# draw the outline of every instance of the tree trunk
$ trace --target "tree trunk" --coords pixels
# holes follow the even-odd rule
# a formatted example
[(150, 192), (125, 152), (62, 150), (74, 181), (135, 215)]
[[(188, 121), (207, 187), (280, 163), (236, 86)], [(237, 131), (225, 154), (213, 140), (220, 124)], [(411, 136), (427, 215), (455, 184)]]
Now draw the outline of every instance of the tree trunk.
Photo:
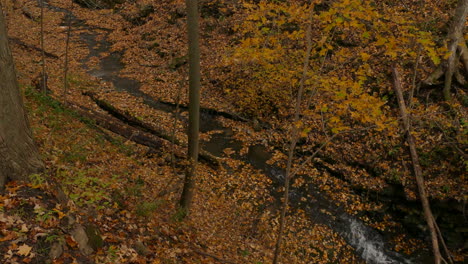
[(186, 0), (187, 14), (187, 22), (189, 51), (189, 115), (188, 138), (188, 159), (189, 163), (184, 180), (184, 185), (180, 201), (180, 205), (184, 216), (188, 214), (190, 209), (191, 203), (193, 196), (195, 185), (194, 177), (196, 176), (196, 169), (198, 160), (199, 144), (199, 123), (200, 89), (200, 54), (198, 40), (198, 33), (199, 29), (198, 22), (198, 0)]
[[(424, 82), (429, 85), (433, 85), (440, 78), (445, 74), (445, 78), (443, 92), (445, 100), (450, 101), (451, 99), (451, 95), (450, 91), (451, 89), (453, 76), (456, 71), (457, 66), (459, 58), (461, 58), (463, 62), (467, 58), (463, 51), (466, 46), (465, 40), (463, 38), (463, 33), (465, 26), (466, 20), (468, 13), (468, 0), (459, 0), (451, 24), (447, 37), (448, 39), (448, 51), (450, 55), (446, 62), (441, 63), (436, 69)], [(457, 56), (457, 50), (460, 50), (462, 56)]]
[(44, 0), (40, 0), (40, 11), (41, 9), (40, 18), (40, 36), (41, 56), (42, 72), (41, 85), (42, 91), (45, 95), (46, 94), (47, 90), (47, 77), (45, 63), (45, 59), (44, 38)]
[(294, 176), (291, 172), (296, 145), (299, 139), (300, 129), (296, 124), (300, 121), (301, 113), (302, 113), (301, 106), (303, 99), (302, 99), (304, 91), (305, 82), (307, 77), (307, 73), (309, 69), (310, 58), (312, 49), (312, 29), (311, 25), (313, 13), (313, 8), (310, 12), (309, 20), (307, 24), (306, 35), (306, 52), (303, 64), (303, 71), (297, 96), (294, 114), (294, 117), (291, 134), (291, 139), (289, 147), (288, 156), (284, 185), (283, 203), (280, 215), (280, 227), (279, 227), (277, 240), (275, 246), (274, 254), (272, 263), (277, 264), (279, 261), (281, 253), (281, 248), (284, 230), (286, 225), (286, 216), (289, 200), (290, 179)]
[(73, 8), (73, 1), (71, 1), (70, 6), (70, 10), (66, 13), (67, 21), (67, 32), (65, 50), (64, 74), (64, 81), (63, 99), (66, 103), (66, 97), (68, 90), (69, 85), (68, 78), (69, 58), (69, 46), (70, 42), (71, 30), (72, 24), (71, 26), (72, 18), (72, 14), (71, 12)]
[(465, 73), (468, 77), (468, 48), (464, 39), (464, 37), (460, 42), (459, 48), (460, 52), (460, 57), (464, 66)]
[(407, 137), (407, 141), (409, 146), (414, 172), (418, 188), (419, 194), (423, 209), (425, 218), (430, 232), (432, 242), (435, 264), (440, 264), (442, 259), (441, 254), (439, 248), (435, 224), (434, 218), (431, 210), (428, 198), (426, 193), (422, 170), (419, 162), (419, 158), (417, 153), (415, 140), (411, 132), (410, 119), (407, 113), (406, 107), (402, 91), (399, 74), (395, 66), (393, 69), (394, 89), (397, 96), (399, 106), (401, 115), (403, 121), (403, 125), (404, 131)]
[(37, 173), (43, 169), (43, 164), (40, 159), (37, 149), (33, 141), (32, 135), (27, 117), (23, 105), (23, 101), (16, 78), (16, 74), (12, 56), (8, 44), (5, 20), (0, 5), (0, 187), (3, 188), (7, 179), (18, 180), (28, 180), (28, 176), (33, 173)]
[(459, 44), (459, 41), (462, 36), (465, 25), (468, 12), (468, 0), (459, 0), (448, 36), (449, 38), (449, 44), (448, 48), (450, 53), (447, 64), (447, 70), (445, 76), (444, 90), (443, 90), (445, 101), (451, 101), (451, 95), (450, 91), (452, 82), (453, 74), (455, 73), (457, 62), (457, 48)]

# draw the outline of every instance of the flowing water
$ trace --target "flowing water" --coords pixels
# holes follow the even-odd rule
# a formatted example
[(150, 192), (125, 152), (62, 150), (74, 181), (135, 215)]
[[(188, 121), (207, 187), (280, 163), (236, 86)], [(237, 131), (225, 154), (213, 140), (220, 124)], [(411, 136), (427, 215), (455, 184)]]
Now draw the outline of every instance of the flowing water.
[[(418, 256), (404, 256), (388, 249), (389, 243), (385, 241), (385, 236), (378, 231), (366, 225), (356, 217), (347, 214), (343, 208), (334, 204), (330, 199), (311, 184), (305, 187), (291, 189), (290, 198), (290, 204), (292, 208), (302, 208), (314, 223), (326, 225), (339, 234), (353, 247), (361, 258), (370, 264), (431, 263), (430, 255), (425, 252)], [(127, 78), (119, 77), (119, 71), (125, 66), (121, 61), (121, 53), (112, 53), (100, 61), (99, 68), (87, 71), (91, 75), (113, 83), (116, 90), (125, 91), (136, 97), (143, 98), (145, 104), (157, 109), (171, 113), (174, 111), (174, 107), (154, 100), (152, 97), (139, 90), (140, 86), (139, 82)], [(213, 130), (220, 130), (224, 132), (212, 135), (210, 141), (201, 143), (203, 148), (217, 156), (222, 156), (224, 148), (231, 148), (238, 151), (241, 147), (241, 143), (232, 138), (233, 132), (230, 128), (223, 127), (213, 114), (202, 113), (201, 118), (202, 133)], [(284, 170), (266, 163), (272, 156), (262, 145), (251, 146), (246, 156), (230, 156), (244, 161), (263, 172), (273, 180), (273, 187), (280, 186), (284, 178)], [(90, 52), (89, 56), (82, 62), (83, 66), (92, 57), (104, 52), (109, 52), (111, 44), (105, 38), (97, 38), (103, 31), (94, 31), (80, 21), (73, 17), (74, 25), (88, 29), (86, 33), (81, 33), (80, 37), (81, 41), (87, 44)], [(314, 197), (306, 202), (301, 201), (300, 197)], [(273, 189), (272, 194), (276, 196), (279, 204), (279, 194)], [(56, 11), (67, 12), (66, 10), (54, 8)]]
[[(387, 249), (388, 245), (379, 233), (366, 225), (358, 219), (347, 215), (342, 208), (338, 207), (311, 185), (306, 189), (293, 189), (290, 194), (291, 206), (294, 207), (304, 206), (303, 204), (299, 205), (300, 197), (311, 195), (316, 198), (315, 201), (310, 201), (305, 210), (315, 223), (327, 225), (342, 236), (348, 243), (356, 249), (357, 254), (361, 256), (367, 263), (374, 264), (394, 264), (403, 263), (408, 264), (413, 262), (399, 254), (391, 251)], [(116, 76), (119, 70), (123, 67), (118, 54), (112, 54), (102, 60), (99, 69), (88, 71), (91, 75), (102, 78), (104, 80), (112, 82), (117, 91), (125, 91), (134, 96), (143, 98), (146, 104), (157, 109), (169, 112), (173, 112), (174, 108), (167, 105), (156, 102), (149, 96), (138, 89), (139, 85), (136, 81)], [(221, 130), (224, 132), (212, 135), (210, 141), (200, 143), (202, 147), (213, 154), (222, 157), (224, 148), (230, 148), (234, 150), (239, 150), (243, 144), (231, 138), (233, 133), (231, 129), (222, 126), (212, 115), (201, 114), (201, 124), (202, 132), (206, 132), (212, 130)], [(284, 178), (284, 171), (278, 167), (267, 165), (266, 161), (272, 156), (263, 147), (258, 145), (250, 147), (247, 157), (233, 156), (232, 157), (245, 160), (255, 168), (261, 170), (275, 181), (276, 186), (280, 184)], [(82, 37), (90, 46), (91, 51), (96, 41), (92, 34), (83, 34)], [(101, 48), (110, 45), (103, 41), (100, 44)], [(322, 213), (324, 209), (332, 215)], [(274, 196), (278, 197), (276, 191)]]

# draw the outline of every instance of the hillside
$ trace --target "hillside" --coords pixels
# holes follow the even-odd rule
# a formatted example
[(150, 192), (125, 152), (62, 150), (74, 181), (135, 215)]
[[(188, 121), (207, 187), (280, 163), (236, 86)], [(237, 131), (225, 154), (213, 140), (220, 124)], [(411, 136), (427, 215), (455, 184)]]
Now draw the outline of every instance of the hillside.
[[(6, 18), (9, 41), (34, 138), (46, 167), (44, 173), (32, 175), (30, 183), (10, 182), (0, 200), (0, 249), (5, 263), (271, 263), (280, 223), (282, 194), (292, 131), (299, 130), (292, 166), (294, 172), (280, 263), (432, 263), (431, 243), (419, 200), (410, 154), (401, 125), (397, 100), (393, 90), (392, 67), (399, 69), (412, 120), (412, 126), (428, 195), (437, 222), (455, 263), (463, 263), (467, 255), (465, 204), (467, 199), (466, 168), (466, 71), (461, 61), (451, 89), (451, 100), (444, 97), (442, 77), (429, 84), (427, 78), (448, 55), (443, 44), (457, 3), (416, 3), (412, 1), (314, 1), (312, 6), (305, 1), (200, 1), (202, 90), (201, 95), (201, 154), (197, 172), (195, 196), (189, 217), (184, 218), (177, 209), (186, 168), (187, 124), (187, 48), (184, 1), (75, 1), (52, 0), (45, 2), (44, 37), (48, 93), (41, 93), (40, 7), (35, 1), (14, 0), (1, 3)], [(296, 97), (302, 80), (305, 91), (299, 121), (294, 122)], [(64, 65), (69, 21), (71, 26), (68, 56), (68, 90), (64, 92)], [(313, 44), (307, 71), (302, 66), (308, 45), (307, 34)]]

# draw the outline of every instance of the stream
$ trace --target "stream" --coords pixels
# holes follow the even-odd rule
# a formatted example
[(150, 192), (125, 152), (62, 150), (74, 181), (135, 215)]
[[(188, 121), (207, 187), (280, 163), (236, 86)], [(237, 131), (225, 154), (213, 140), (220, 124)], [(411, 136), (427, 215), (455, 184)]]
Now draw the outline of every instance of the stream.
[[(373, 264), (422, 263), (431, 263), (432, 259), (430, 252), (424, 251), (414, 255), (408, 256), (389, 250), (390, 245), (384, 234), (366, 225), (359, 219), (346, 213), (344, 209), (333, 202), (315, 186), (309, 184), (304, 187), (292, 188), (290, 194), (290, 205), (292, 209), (300, 209), (304, 210), (312, 222), (326, 225), (339, 234), (355, 249), (357, 254), (367, 263)], [(112, 53), (101, 60), (98, 69), (89, 69), (84, 65), (94, 56), (99, 57), (100, 53), (109, 52), (111, 45), (107, 40), (107, 35), (98, 38), (102, 33), (89, 27), (83, 22), (72, 16), (72, 23), (74, 28), (86, 29), (87, 31), (80, 34), (80, 40), (87, 45), (90, 53), (82, 62), (83, 67), (87, 70), (90, 75), (112, 83), (117, 91), (124, 91), (136, 97), (142, 98), (144, 103), (153, 108), (170, 113), (174, 112), (174, 107), (157, 101), (139, 89), (141, 84), (137, 81), (127, 78), (120, 77), (119, 73), (124, 67), (119, 53)], [(206, 132), (214, 130), (220, 130), (224, 133), (216, 133), (212, 135), (210, 140), (201, 142), (202, 148), (216, 156), (224, 156), (223, 149), (230, 148), (237, 151), (241, 149), (242, 143), (234, 139), (232, 129), (223, 126), (216, 119), (215, 115), (201, 112), (201, 132)], [(246, 157), (235, 153), (231, 158), (242, 160), (265, 174), (273, 180), (272, 194), (280, 205), (280, 195), (276, 190), (282, 183), (285, 174), (284, 169), (265, 163), (273, 156), (262, 145), (255, 145), (250, 147)], [(53, 10), (60, 12), (69, 12), (66, 10), (49, 6)], [(301, 201), (301, 197), (314, 197), (313, 200)]]
[[(387, 249), (387, 245), (379, 232), (367, 226), (357, 218), (346, 214), (343, 208), (337, 206), (332, 202), (314, 186), (310, 185), (305, 188), (297, 189), (292, 188), (290, 195), (290, 205), (294, 208), (303, 208), (314, 223), (323, 224), (328, 226), (343, 237), (348, 243), (356, 249), (358, 255), (369, 264), (425, 263), (420, 260), (412, 260), (400, 254)], [(116, 90), (125, 91), (134, 96), (142, 98), (144, 103), (156, 109), (173, 113), (175, 108), (158, 102), (139, 90), (140, 85), (137, 81), (126, 78), (119, 77), (118, 73), (124, 66), (120, 59), (120, 54), (113, 53), (101, 60), (99, 69), (94, 69), (87, 72), (91, 75), (113, 83)], [(216, 156), (223, 156), (223, 149), (230, 148), (237, 151), (241, 149), (242, 143), (232, 138), (233, 131), (223, 126), (217, 121), (215, 116), (207, 114), (201, 114), (201, 132), (206, 132), (214, 130), (220, 130), (224, 133), (217, 133), (212, 135), (210, 140), (201, 142), (202, 148)], [(271, 158), (271, 154), (267, 152), (266, 148), (260, 145), (255, 145), (250, 147), (246, 158), (235, 154), (231, 157), (246, 161), (255, 168), (260, 170), (274, 181), (274, 185), (279, 186), (284, 178), (285, 171), (278, 167), (267, 165), (266, 161)], [(96, 36), (91, 33), (83, 33), (80, 38), (89, 45), (90, 56), (98, 56), (100, 52), (108, 51), (111, 44), (105, 41), (96, 41)], [(310, 196), (315, 197), (316, 201), (310, 201), (306, 204), (300, 202), (300, 198)], [(279, 204), (280, 198), (277, 192), (273, 191), (275, 196)], [(100, 49), (93, 49), (97, 44)], [(323, 213), (324, 211), (332, 214)]]

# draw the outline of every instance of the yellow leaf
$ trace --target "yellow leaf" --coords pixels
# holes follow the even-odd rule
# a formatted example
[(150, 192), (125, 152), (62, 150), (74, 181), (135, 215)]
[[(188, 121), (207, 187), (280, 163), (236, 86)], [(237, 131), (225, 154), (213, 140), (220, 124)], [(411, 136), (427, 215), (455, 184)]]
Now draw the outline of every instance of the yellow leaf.
[(29, 247), (29, 246), (25, 244), (23, 245), (18, 247), (17, 255), (18, 253), (18, 255), (27, 256), (29, 255), (32, 248), (33, 247)]
[(363, 61), (368, 61), (368, 59), (369, 59), (371, 55), (367, 53), (363, 52), (362, 51), (361, 56)]

